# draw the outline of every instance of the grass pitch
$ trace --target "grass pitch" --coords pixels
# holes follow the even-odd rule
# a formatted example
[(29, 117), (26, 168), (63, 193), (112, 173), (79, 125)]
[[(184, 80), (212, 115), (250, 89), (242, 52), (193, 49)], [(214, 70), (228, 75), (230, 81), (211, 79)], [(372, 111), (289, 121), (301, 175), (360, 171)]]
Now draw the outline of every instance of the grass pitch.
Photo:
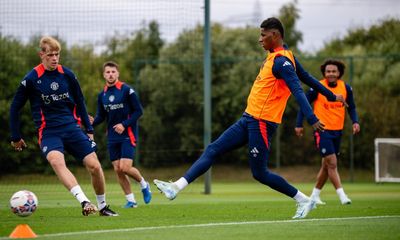
[[(107, 185), (107, 199), (112, 209), (120, 213), (119, 217), (82, 216), (79, 203), (57, 181), (53, 184), (20, 184), (0, 183), (0, 239), (5, 239), (18, 224), (27, 223), (38, 236), (38, 239), (164, 239), (217, 239), (221, 240), (230, 239), (325, 239), (400, 239), (400, 184), (378, 184), (370, 183), (356, 184), (344, 183), (345, 189), (354, 204), (342, 206), (332, 186), (328, 183), (320, 196), (327, 204), (314, 210), (303, 220), (291, 220), (296, 208), (294, 201), (256, 182), (236, 183), (213, 183), (211, 196), (202, 194), (203, 185), (200, 180), (186, 188), (174, 201), (169, 201), (152, 186), (153, 200), (149, 205), (144, 205), (138, 185), (134, 185), (134, 190), (139, 207), (135, 209), (125, 209), (121, 208), (125, 200), (118, 184), (112, 183)], [(39, 207), (32, 216), (24, 218), (16, 216), (9, 210), (8, 201), (13, 193), (23, 189), (32, 190), (39, 198)], [(294, 184), (308, 195), (314, 184)], [(96, 202), (90, 185), (82, 185), (89, 198)]]

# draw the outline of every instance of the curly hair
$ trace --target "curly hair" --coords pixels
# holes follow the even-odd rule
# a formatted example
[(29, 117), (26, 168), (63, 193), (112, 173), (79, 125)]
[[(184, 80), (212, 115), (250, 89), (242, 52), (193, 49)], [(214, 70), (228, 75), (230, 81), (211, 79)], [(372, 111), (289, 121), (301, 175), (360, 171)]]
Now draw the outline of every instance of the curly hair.
[(325, 70), (327, 65), (333, 65), (337, 66), (338, 70), (340, 74), (339, 73), (339, 77), (340, 79), (343, 75), (345, 70), (345, 65), (342, 61), (334, 59), (329, 59), (325, 61), (320, 67), (321, 72), (324, 77), (325, 75)]

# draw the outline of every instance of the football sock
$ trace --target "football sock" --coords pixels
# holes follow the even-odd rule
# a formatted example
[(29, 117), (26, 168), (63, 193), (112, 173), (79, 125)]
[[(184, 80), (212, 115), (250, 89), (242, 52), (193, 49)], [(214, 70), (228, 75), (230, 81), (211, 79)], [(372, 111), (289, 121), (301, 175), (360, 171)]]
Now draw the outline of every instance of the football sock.
[(142, 176), (142, 180), (140, 182), (141, 188), (144, 189), (147, 187), (147, 183), (143, 177)]
[(314, 187), (313, 191), (312, 192), (311, 197), (319, 197), (321, 191), (322, 190)]
[(132, 202), (136, 202), (135, 199), (134, 194), (132, 193), (125, 195), (127, 201)]
[(343, 189), (344, 188), (338, 188), (337, 190), (336, 188), (337, 195), (338, 195), (340, 199), (344, 198), (346, 195)]
[(183, 177), (181, 177), (181, 178), (174, 182), (174, 184), (178, 187), (179, 191), (183, 189), (188, 185), (188, 181)]
[(101, 194), (103, 195), (96, 195), (97, 202), (98, 204), (98, 208), (99, 210), (103, 209), (106, 205), (105, 196), (105, 194)]
[(309, 200), (309, 198), (304, 194), (298, 190), (295, 196), (293, 197), (296, 201), (297, 202), (304, 202)]
[(70, 190), (70, 191), (75, 198), (81, 203), (85, 201), (90, 202), (89, 200), (84, 193), (79, 185), (77, 185), (73, 187)]

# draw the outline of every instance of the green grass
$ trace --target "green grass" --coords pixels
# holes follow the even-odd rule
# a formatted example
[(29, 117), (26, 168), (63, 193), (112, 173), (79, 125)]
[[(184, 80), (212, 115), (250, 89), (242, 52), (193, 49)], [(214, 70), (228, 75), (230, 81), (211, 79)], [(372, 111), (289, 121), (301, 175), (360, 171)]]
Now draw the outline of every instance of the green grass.
[[(107, 198), (112, 208), (118, 212), (121, 216), (110, 218), (95, 216), (85, 217), (81, 215), (79, 203), (57, 182), (53, 184), (0, 184), (0, 239), (7, 237), (18, 224), (27, 223), (41, 239), (164, 239), (253, 239), (350, 239), (400, 239), (400, 184), (375, 184), (371, 183), (355, 184), (345, 184), (346, 191), (353, 201), (352, 205), (342, 206), (331, 185), (327, 185), (320, 196), (328, 204), (313, 210), (305, 220), (290, 220), (296, 210), (294, 201), (256, 182), (236, 183), (214, 183), (212, 187), (212, 195), (202, 195), (203, 186), (201, 182), (192, 184), (173, 201), (166, 200), (153, 186), (153, 201), (148, 205), (144, 204), (137, 185), (133, 186), (140, 206), (136, 209), (122, 209), (124, 198), (119, 186), (114, 183), (108, 184)], [(39, 199), (39, 208), (31, 217), (23, 218), (13, 215), (8, 208), (8, 200), (14, 191), (28, 189), (36, 193)], [(308, 195), (313, 184), (294, 184)], [(90, 198), (94, 200), (90, 185), (83, 185)]]

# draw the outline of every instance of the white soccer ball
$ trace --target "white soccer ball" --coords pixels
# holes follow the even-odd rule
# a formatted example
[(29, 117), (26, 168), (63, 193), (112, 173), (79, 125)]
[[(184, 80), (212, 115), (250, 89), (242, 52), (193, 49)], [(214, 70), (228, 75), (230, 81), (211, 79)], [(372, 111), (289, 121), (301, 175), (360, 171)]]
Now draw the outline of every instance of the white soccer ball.
[(29, 216), (37, 209), (38, 205), (38, 200), (36, 196), (33, 192), (26, 190), (22, 190), (13, 194), (10, 200), (10, 203), (11, 211), (17, 215), (23, 217)]

